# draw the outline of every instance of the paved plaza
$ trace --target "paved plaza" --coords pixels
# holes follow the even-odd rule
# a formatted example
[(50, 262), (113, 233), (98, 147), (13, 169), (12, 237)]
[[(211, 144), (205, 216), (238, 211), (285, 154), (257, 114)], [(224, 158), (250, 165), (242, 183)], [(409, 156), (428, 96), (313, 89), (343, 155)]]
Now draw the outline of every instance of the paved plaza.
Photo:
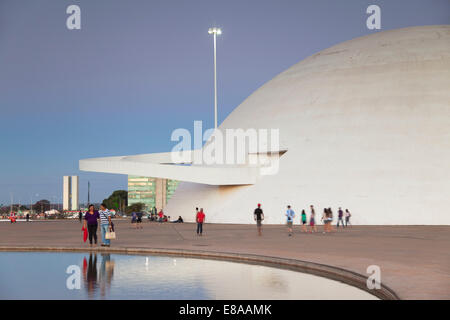
[[(160, 249), (179, 249), (183, 250), (246, 254), (292, 259), (322, 264), (343, 269), (367, 276), (367, 266), (376, 265), (380, 267), (382, 283), (394, 291), (400, 299), (450, 299), (450, 226), (357, 226), (345, 229), (329, 234), (323, 234), (319, 225), (319, 234), (300, 233), (300, 226), (295, 226), (293, 237), (288, 237), (284, 225), (264, 225), (262, 238), (257, 236), (256, 225), (206, 224), (204, 228), (204, 236), (198, 237), (195, 233), (195, 225), (188, 223), (183, 224), (144, 222), (142, 230), (132, 228), (129, 220), (115, 220), (118, 239), (112, 242), (111, 248)], [(0, 250), (10, 247), (37, 248), (48, 248), (48, 247), (85, 249), (90, 250), (88, 243), (82, 241), (81, 224), (76, 220), (49, 220), (45, 221), (19, 222), (13, 225), (8, 222), (0, 222)]]

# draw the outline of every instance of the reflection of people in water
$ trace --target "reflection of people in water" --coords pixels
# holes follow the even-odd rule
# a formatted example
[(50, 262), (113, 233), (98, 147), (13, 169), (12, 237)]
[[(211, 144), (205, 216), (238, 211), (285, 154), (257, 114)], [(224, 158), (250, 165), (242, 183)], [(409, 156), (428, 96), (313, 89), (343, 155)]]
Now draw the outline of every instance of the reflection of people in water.
[(83, 277), (85, 285), (89, 298), (93, 298), (95, 294), (100, 286), (100, 293), (101, 297), (105, 297), (110, 288), (113, 277), (114, 265), (114, 261), (110, 259), (110, 254), (101, 254), (101, 263), (98, 276), (97, 278), (97, 254), (92, 254), (92, 252), (89, 256), (89, 262), (87, 262), (85, 257), (83, 261)]
[(85, 283), (85, 287), (88, 293), (88, 297), (92, 297), (95, 292), (97, 285), (97, 256), (95, 253), (93, 258), (92, 252), (89, 256), (89, 261), (87, 267), (83, 266), (83, 276)]
[(114, 266), (114, 261), (111, 261), (109, 252), (101, 255), (102, 257), (100, 272), (99, 277), (100, 287), (100, 291), (101, 297), (104, 297), (107, 291), (109, 291), (111, 284), (113, 276)]

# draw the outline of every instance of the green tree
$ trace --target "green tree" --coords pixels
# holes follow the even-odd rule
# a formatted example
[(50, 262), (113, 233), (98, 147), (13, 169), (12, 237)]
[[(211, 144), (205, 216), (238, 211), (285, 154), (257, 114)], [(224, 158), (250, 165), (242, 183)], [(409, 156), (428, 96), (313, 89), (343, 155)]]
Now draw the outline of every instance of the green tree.
[(43, 199), (38, 201), (34, 204), (33, 205), (33, 210), (39, 213), (42, 213), (46, 211), (50, 210), (50, 201), (46, 200), (47, 199)]
[(102, 200), (109, 209), (113, 209), (121, 211), (124, 211), (124, 207), (125, 209), (127, 205), (128, 196), (128, 192), (124, 190), (116, 190), (106, 199)]
[(145, 206), (145, 204), (143, 203), (135, 203), (131, 205), (126, 207), (125, 211), (127, 215), (132, 213), (133, 212), (141, 212)]
[(22, 205), (18, 206), (20, 205), (17, 205), (17, 210), (15, 211), (25, 211), (30, 209), (26, 206)]

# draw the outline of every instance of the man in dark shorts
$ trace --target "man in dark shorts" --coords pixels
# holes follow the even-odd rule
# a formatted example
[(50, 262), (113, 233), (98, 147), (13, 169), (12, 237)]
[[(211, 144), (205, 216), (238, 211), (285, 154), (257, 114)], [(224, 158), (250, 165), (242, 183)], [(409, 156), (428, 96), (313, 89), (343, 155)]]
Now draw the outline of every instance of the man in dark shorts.
[(257, 225), (258, 235), (261, 236), (262, 234), (262, 220), (264, 220), (264, 216), (263, 212), (261, 208), (261, 204), (258, 204), (256, 209), (254, 211), (254, 220), (256, 221)]
[(293, 230), (293, 221), (295, 216), (295, 212), (292, 210), (290, 205), (288, 205), (287, 208), (286, 214), (287, 220), (288, 236), (292, 236)]
[(136, 224), (136, 228), (141, 228), (141, 229), (143, 228), (142, 223), (142, 217), (143, 213), (141, 212), (137, 212), (136, 216), (137, 216)]

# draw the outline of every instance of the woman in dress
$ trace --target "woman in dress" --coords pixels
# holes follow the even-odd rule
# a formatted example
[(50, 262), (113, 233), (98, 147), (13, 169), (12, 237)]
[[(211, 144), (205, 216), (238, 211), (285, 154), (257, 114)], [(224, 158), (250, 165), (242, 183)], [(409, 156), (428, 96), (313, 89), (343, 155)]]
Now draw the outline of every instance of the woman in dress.
[(310, 209), (311, 207), (310, 224), (310, 230), (311, 234), (313, 232), (317, 232), (317, 228), (315, 222), (315, 211), (313, 206), (311, 204)]

